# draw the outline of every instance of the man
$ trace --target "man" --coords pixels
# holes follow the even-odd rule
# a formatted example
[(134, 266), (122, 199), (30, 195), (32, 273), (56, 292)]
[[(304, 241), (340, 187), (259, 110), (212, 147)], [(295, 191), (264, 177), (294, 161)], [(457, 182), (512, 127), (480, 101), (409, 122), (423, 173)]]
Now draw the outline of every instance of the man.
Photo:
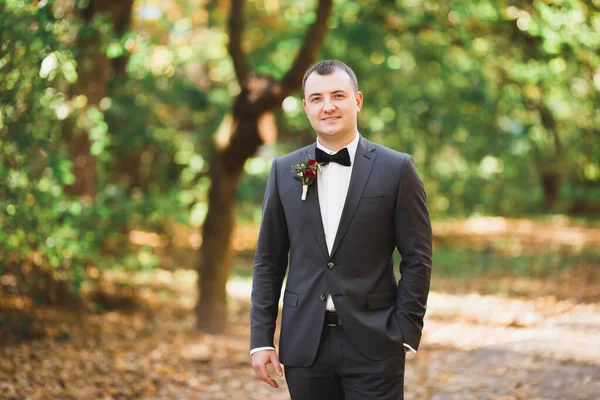
[[(306, 72), (303, 83), (305, 113), (317, 135), (316, 143), (273, 161), (263, 204), (263, 216), (254, 263), (251, 318), (251, 354), (253, 367), (258, 377), (275, 388), (279, 386), (269, 375), (267, 364), (271, 363), (278, 376), (283, 376), (273, 341), (280, 294), (289, 259), (289, 270), (283, 301), (279, 356), (285, 367), (285, 375), (292, 400), (326, 400), (403, 399), (405, 351), (417, 351), (421, 336), (431, 273), (432, 234), (424, 189), (410, 156), (367, 141), (357, 131), (357, 116), (363, 102), (354, 72), (342, 62), (329, 60), (317, 63)], [(402, 257), (400, 265), (401, 279), (397, 283), (393, 270), (393, 251), (397, 247)], [(314, 179), (309, 175), (313, 158), (320, 164)], [(312, 184), (305, 186), (293, 177), (304, 174)]]

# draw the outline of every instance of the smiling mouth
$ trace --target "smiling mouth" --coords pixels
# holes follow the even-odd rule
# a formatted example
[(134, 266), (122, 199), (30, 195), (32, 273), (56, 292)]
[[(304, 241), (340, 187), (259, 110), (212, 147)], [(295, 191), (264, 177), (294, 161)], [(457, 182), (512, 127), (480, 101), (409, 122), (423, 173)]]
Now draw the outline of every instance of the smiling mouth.
[(330, 121), (334, 121), (340, 118), (341, 117), (337, 117), (338, 116), (334, 117), (330, 117), (322, 119), (322, 121), (328, 122)]

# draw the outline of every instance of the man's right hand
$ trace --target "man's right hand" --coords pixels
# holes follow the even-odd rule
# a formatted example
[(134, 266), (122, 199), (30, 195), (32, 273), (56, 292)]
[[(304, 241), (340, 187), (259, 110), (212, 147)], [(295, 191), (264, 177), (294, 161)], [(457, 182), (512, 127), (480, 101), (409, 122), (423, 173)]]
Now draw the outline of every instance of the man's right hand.
[(278, 388), (279, 386), (277, 382), (271, 378), (267, 369), (267, 364), (273, 364), (274, 369), (277, 375), (281, 377), (283, 376), (281, 365), (279, 362), (277, 354), (275, 350), (263, 350), (259, 351), (251, 355), (252, 361), (252, 366), (258, 378), (265, 382), (274, 388)]

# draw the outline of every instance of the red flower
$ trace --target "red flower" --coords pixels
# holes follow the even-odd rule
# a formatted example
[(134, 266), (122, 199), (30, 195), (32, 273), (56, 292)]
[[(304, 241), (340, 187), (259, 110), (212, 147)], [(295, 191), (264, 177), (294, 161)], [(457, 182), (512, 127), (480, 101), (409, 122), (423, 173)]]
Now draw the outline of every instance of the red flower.
[(314, 159), (310, 159), (291, 166), (296, 175), (294, 178), (302, 184), (302, 194), (301, 199), (305, 202), (308, 190), (308, 186), (312, 184), (315, 180), (317, 174), (320, 170), (320, 166), (318, 162)]

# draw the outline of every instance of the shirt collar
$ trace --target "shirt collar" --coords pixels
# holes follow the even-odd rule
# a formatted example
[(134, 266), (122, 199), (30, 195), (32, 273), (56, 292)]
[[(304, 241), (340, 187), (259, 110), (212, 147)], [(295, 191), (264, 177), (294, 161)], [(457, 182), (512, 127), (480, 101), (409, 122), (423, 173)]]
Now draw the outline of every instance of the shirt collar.
[[(357, 133), (352, 141), (346, 146), (345, 146), (348, 150), (351, 162), (353, 165), (355, 157), (359, 141), (360, 135), (361, 134)], [(334, 154), (338, 151), (334, 151), (326, 147), (319, 141), (318, 136), (317, 138), (317, 148), (321, 149), (322, 150), (328, 154)]]

